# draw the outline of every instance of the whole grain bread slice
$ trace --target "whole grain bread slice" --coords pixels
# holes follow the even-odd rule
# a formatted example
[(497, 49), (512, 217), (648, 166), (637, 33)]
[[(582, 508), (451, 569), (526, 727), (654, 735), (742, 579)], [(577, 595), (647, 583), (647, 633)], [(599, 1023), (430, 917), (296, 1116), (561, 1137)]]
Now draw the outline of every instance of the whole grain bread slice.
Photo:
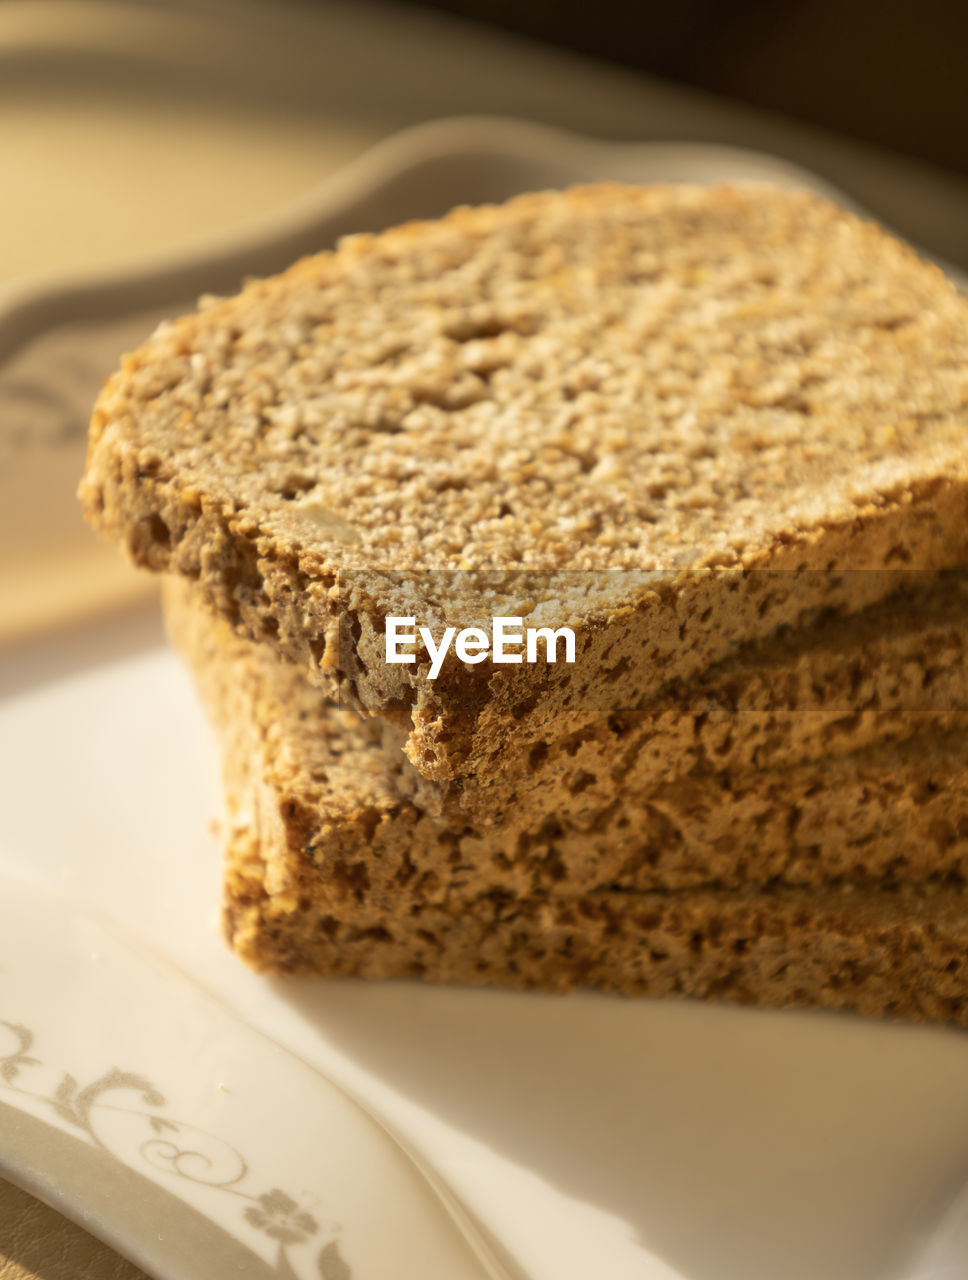
[(219, 734), (229, 786), (242, 774), (273, 894), (300, 896), (298, 867), (317, 875), (315, 897), (364, 921), (490, 893), (553, 898), (603, 890), (634, 892), (712, 885), (728, 887), (782, 883), (819, 886), (833, 879), (853, 882), (963, 879), (968, 873), (968, 729), (935, 732), (854, 753), (838, 760), (733, 774), (696, 771), (570, 819), (552, 817), (533, 826), (509, 819), (500, 827), (478, 828), (434, 820), (400, 794), (401, 761), (382, 751), (373, 724), (330, 706), (292, 665), (237, 637), (224, 623), (190, 604), (183, 589), (168, 600), (171, 636), (189, 659)]
[[(911, 587), (852, 615), (826, 614), (804, 626), (783, 628), (774, 636), (742, 646), (735, 654), (686, 680), (673, 681), (642, 707), (600, 717), (575, 731), (528, 743), (511, 737), (485, 754), (471, 754), (456, 779), (428, 779), (411, 767), (400, 772), (400, 785), (422, 810), (455, 823), (537, 825), (549, 816), (582, 822), (615, 801), (643, 795), (690, 772), (744, 773), (839, 757), (871, 745), (968, 724), (968, 572), (951, 570), (928, 583), (915, 573)], [(408, 736), (402, 728), (381, 720), (381, 737), (386, 752), (407, 751)]]
[[(235, 738), (234, 764), (227, 760), (227, 821), (223, 891), (223, 929), (232, 948), (252, 968), (270, 973), (386, 979), (395, 978), (561, 992), (587, 986), (634, 996), (686, 996), (776, 1007), (815, 1006), (907, 1019), (968, 1025), (968, 893), (963, 887), (926, 882), (754, 887), (647, 892), (605, 889), (576, 893), (510, 892), (502, 887), (440, 895), (406, 892), (415, 877), (427, 887), (426, 875), (404, 861), (393, 900), (381, 906), (360, 904), (367, 891), (366, 871), (331, 858), (318, 863), (298, 842), (278, 839), (278, 821), (291, 821), (295, 797), (277, 792), (267, 815), (265, 753), (255, 741), (247, 752)], [(369, 793), (365, 772), (352, 771), (361, 799)], [(375, 842), (367, 865), (376, 868), (382, 849)]]
[(247, 800), (243, 791), (229, 796), (233, 820), (226, 848), (223, 927), (232, 948), (251, 968), (272, 973), (381, 979), (395, 978), (561, 992), (585, 986), (632, 996), (683, 996), (773, 1007), (814, 1006), (903, 1019), (968, 1025), (968, 893), (962, 888), (912, 884), (891, 889), (870, 887), (633, 893), (606, 891), (547, 899), (541, 894), (513, 898), (496, 892), (361, 919), (350, 904), (334, 909), (319, 891), (321, 871), (305, 864), (294, 868), (299, 894), (278, 893), (263, 857), (262, 837), (246, 818)]
[[(535, 743), (691, 674), (818, 605), (854, 610), (891, 592), (904, 573), (965, 562), (968, 499), (968, 304), (940, 272), (879, 229), (810, 194), (771, 188), (598, 186), (521, 197), (503, 206), (458, 210), (442, 220), (356, 238), (161, 330), (107, 382), (94, 412), (82, 497), (88, 518), (146, 566), (190, 576), (215, 609), (251, 638), (267, 641), (358, 706), (407, 726), (412, 764), (427, 777), (450, 778), (512, 735)], [(501, 666), (449, 660), (433, 682), (426, 662), (389, 666), (383, 659), (387, 615), (412, 615), (430, 628), (474, 625), (497, 613), (577, 631), (576, 664)]]

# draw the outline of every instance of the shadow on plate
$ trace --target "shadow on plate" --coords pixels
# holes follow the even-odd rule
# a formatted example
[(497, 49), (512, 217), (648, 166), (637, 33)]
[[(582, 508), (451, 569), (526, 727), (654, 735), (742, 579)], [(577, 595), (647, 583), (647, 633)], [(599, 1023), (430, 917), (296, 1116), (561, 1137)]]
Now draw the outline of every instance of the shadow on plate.
[[(641, 1002), (586, 993), (557, 997), (388, 983), (291, 980), (272, 984), (319, 1036), (416, 1104), (497, 1155), (573, 1202), (578, 1223), (585, 1208), (615, 1217), (614, 1230), (653, 1254), (688, 1280), (876, 1280), (899, 1274), (963, 1172), (950, 1161), (952, 1146), (968, 1147), (968, 1038), (951, 1030), (882, 1024), (830, 1013), (766, 1012), (673, 1001)], [(952, 1144), (952, 1125), (964, 1138)]]

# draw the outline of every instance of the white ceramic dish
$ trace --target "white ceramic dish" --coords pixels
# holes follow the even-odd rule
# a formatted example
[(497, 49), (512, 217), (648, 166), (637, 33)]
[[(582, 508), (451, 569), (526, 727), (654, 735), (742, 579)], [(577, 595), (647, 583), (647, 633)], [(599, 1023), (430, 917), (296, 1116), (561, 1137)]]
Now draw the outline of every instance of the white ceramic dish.
[(0, 1169), (101, 1235), (155, 1276), (205, 1280), (237, 1273), (280, 1280), (349, 1280), (392, 1275), (407, 1280), (442, 1274), (455, 1280), (504, 1280), (507, 1274), (446, 1190), (337, 1087), (240, 1021), (134, 939), (66, 901), (8, 878), (0, 878), (0, 1010)]
[[(271, 982), (247, 973), (225, 950), (216, 932), (217, 848), (210, 827), (218, 792), (212, 749), (184, 674), (162, 646), (152, 614), (54, 636), (39, 648), (6, 651), (0, 707), (0, 870), (55, 891), (68, 913), (92, 911), (171, 961), (235, 1012), (213, 1014), (220, 1053), (245, 1076), (251, 1115), (275, 1116), (276, 1101), (298, 1075), (301, 1095), (321, 1097), (307, 1132), (246, 1124), (246, 1161), (280, 1189), (305, 1136), (325, 1147), (325, 1082), (260, 1048), (260, 1069), (244, 1067), (254, 1027), (342, 1086), (391, 1127), (465, 1205), (502, 1264), (535, 1280), (652, 1280), (878, 1280), (905, 1267), (968, 1169), (968, 1037), (943, 1031), (873, 1024), (850, 1018), (621, 1001), (587, 994), (558, 998), (392, 984)], [(515, 122), (458, 121), (423, 127), (379, 147), (305, 201), (233, 244), (117, 281), (86, 281), (5, 302), (0, 337), (10, 364), (43, 340), (52, 319), (135, 307), (132, 337), (140, 337), (145, 313), (207, 289), (229, 288), (241, 271), (268, 271), (341, 233), (435, 212), (461, 201), (501, 198), (518, 190), (594, 178), (743, 179), (767, 177), (818, 186), (821, 182), (777, 160), (718, 147), (605, 145)], [(35, 1057), (82, 1082), (139, 1046), (144, 1017), (125, 1021), (140, 997), (165, 1009), (166, 1034), (150, 1038), (151, 1081), (170, 1090), (186, 1086), (184, 1037), (201, 1053), (193, 986), (138, 959), (120, 986), (77, 959), (91, 924), (52, 924), (43, 901), (10, 889), (0, 912), (0, 968), (31, 979), (7, 983), (0, 1017), (49, 1033), (57, 1062), (38, 1039)], [(151, 1252), (121, 1197), (107, 1203), (89, 1193), (94, 1182), (27, 1167), (21, 1148), (0, 1135), (3, 1169), (145, 1262), (164, 1280), (189, 1276), (163, 1250)], [(264, 1243), (271, 1214), (320, 1216), (287, 1191), (247, 1225)], [(321, 1229), (285, 1255), (297, 1275), (318, 1263)], [(180, 1180), (176, 1194), (202, 1216), (214, 1214), (211, 1191)], [(344, 1258), (355, 1280), (383, 1280), (375, 1264), (350, 1252), (348, 1232)], [(86, 1007), (100, 1009), (96, 1028), (65, 1018), (82, 986)], [(33, 1121), (71, 1127), (48, 1103), (31, 1104)], [(375, 1233), (387, 1228), (379, 1196), (367, 1200)], [(453, 1244), (445, 1216), (438, 1217), (442, 1250)], [(111, 321), (110, 354), (128, 343)], [(17, 1096), (0, 1086), (0, 1103), (17, 1108)], [(458, 1275), (446, 1260), (427, 1277)], [(180, 1113), (178, 1119), (204, 1127), (210, 1119)]]
[[(53, 1099), (68, 1072), (81, 1089), (113, 1067), (142, 1074), (177, 1103), (160, 1114), (226, 1139), (244, 1153), (251, 1174), (243, 1189), (257, 1197), (278, 1187), (288, 1199), (272, 1201), (283, 1218), (307, 1211), (321, 1230), (288, 1251), (294, 1267), (314, 1265), (312, 1247), (338, 1239), (334, 1226), (368, 1209), (375, 1234), (387, 1225), (381, 1197), (350, 1171), (361, 1163), (332, 1127), (332, 1095), (323, 1081), (264, 1049), (247, 1058), (253, 1027), (344, 1088), (406, 1143), (464, 1205), (509, 1273), (541, 1280), (822, 1280), (876, 1280), (904, 1272), (965, 1176), (968, 1163), (968, 1037), (954, 1032), (820, 1014), (760, 1012), (679, 1002), (637, 1002), (586, 994), (560, 998), (391, 984), (263, 980), (245, 970), (225, 949), (217, 933), (216, 762), (187, 677), (162, 643), (153, 613), (91, 627), (6, 657), (0, 706), (0, 773), (3, 789), (0, 871), (52, 891), (76, 914), (94, 913), (143, 949), (164, 957), (235, 1013), (214, 1015), (210, 1042), (199, 1026), (208, 1004), (182, 976), (163, 982), (153, 964), (137, 959), (119, 983), (117, 966), (77, 958), (91, 935), (83, 920), (68, 927), (39, 900), (0, 903), (0, 1017), (37, 1033), (27, 1055), (41, 1060), (21, 1077)], [(144, 1238), (154, 1210), (93, 1194), (100, 1183), (29, 1165), (0, 1119), (3, 1170), (139, 1259), (161, 1280), (192, 1280)], [(253, 1223), (221, 1196), (160, 1171), (150, 1176), (191, 1208), (268, 1245), (265, 1214)], [(345, 1207), (330, 1211), (306, 1170), (307, 1144), (325, 1188), (334, 1159), (346, 1169)], [(219, 1079), (248, 1101), (242, 1140), (227, 1107), (212, 1106)], [(353, 1280), (384, 1280), (351, 1251), (348, 1229), (343, 1256)], [(295, 1072), (303, 1100), (318, 1086), (319, 1106), (301, 1101), (302, 1129), (288, 1107)], [(47, 1105), (31, 1106), (34, 1119), (65, 1129)], [(425, 1274), (447, 1280), (460, 1274), (443, 1263)], [(8, 1082), (0, 1084), (0, 1106), (17, 1106)]]

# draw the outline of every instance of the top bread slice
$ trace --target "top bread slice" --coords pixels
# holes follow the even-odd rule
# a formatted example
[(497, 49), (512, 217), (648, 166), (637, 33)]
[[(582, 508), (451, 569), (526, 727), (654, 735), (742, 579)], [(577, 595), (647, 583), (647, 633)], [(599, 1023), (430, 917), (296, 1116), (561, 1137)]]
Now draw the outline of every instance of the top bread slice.
[[(535, 742), (639, 698), (820, 607), (853, 610), (889, 594), (907, 574), (965, 563), (968, 517), (968, 304), (939, 271), (882, 231), (813, 195), (773, 187), (597, 186), (534, 195), (357, 238), (161, 329), (106, 384), (95, 408), (82, 498), (88, 518), (146, 566), (194, 578), (207, 602), (250, 638), (267, 641), (359, 707), (408, 727), (410, 760), (427, 777), (459, 777), (463, 761), (513, 734)], [(434, 681), (424, 660), (390, 667), (383, 658), (386, 615), (410, 616), (432, 629), (483, 623), (496, 614), (576, 630), (575, 664), (471, 665), (450, 655)]]

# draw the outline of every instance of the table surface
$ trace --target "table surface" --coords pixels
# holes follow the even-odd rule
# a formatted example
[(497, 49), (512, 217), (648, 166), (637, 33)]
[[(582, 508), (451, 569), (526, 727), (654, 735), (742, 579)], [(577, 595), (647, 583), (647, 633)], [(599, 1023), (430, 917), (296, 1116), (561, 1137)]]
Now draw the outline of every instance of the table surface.
[[(605, 137), (718, 141), (773, 151), (820, 171), (921, 246), (968, 267), (968, 182), (935, 168), (680, 88), (432, 14), (364, 3), (293, 6), (244, 0), (214, 0), (156, 11), (40, 0), (9, 0), (0, 11), (0, 51), (27, 50), (48, 39), (52, 46), (125, 37), (125, 23), (153, 22), (156, 36), (178, 41), (191, 24), (210, 23), (231, 37), (220, 41), (221, 61), (203, 90), (164, 94), (162, 74), (104, 78), (102, 94), (83, 94), (59, 71), (55, 94), (38, 58), (0, 88), (0, 170), (19, 175), (5, 194), (0, 248), (0, 289), (66, 270), (110, 267), (240, 226), (308, 190), (369, 145), (409, 124), (443, 115), (493, 113), (536, 119)], [(143, 1274), (108, 1248), (14, 1186), (0, 1180), (0, 1279), (130, 1280)]]

